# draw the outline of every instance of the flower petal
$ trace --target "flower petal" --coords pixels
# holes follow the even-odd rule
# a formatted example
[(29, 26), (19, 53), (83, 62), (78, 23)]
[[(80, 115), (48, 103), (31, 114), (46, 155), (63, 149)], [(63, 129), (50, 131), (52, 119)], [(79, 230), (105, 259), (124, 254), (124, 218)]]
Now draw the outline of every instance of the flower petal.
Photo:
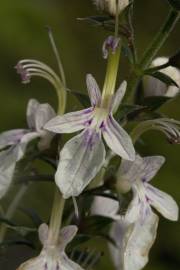
[(24, 129), (13, 129), (15, 130), (6, 131), (0, 134), (0, 149), (2, 149), (6, 147), (7, 146), (13, 145), (18, 143), (21, 139), (23, 135), (27, 133), (28, 131)]
[(147, 264), (148, 260), (148, 254), (150, 249), (153, 244), (156, 237), (158, 222), (158, 216), (151, 212), (152, 213), (148, 216), (143, 225), (138, 221), (134, 223), (130, 223), (125, 218), (118, 221), (113, 224), (110, 234), (112, 238), (115, 242), (117, 247), (110, 245), (110, 251), (114, 265), (115, 265), (116, 269), (131, 270), (139, 270), (143, 268)]
[(61, 256), (61, 258), (59, 262), (61, 264), (59, 264), (61, 268), (59, 269), (66, 270), (83, 270), (83, 268), (78, 264), (68, 258), (66, 254), (63, 254), (63, 256)]
[(127, 82), (125, 81), (123, 81), (118, 89), (115, 94), (112, 100), (111, 108), (110, 109), (112, 113), (115, 113), (117, 110), (125, 94), (127, 86)]
[(77, 226), (73, 225), (68, 225), (70, 226), (67, 226), (61, 229), (59, 239), (59, 243), (61, 244), (59, 244), (61, 252), (64, 251), (68, 243), (70, 243), (77, 233), (78, 229)]
[(39, 134), (36, 132), (30, 132), (26, 134), (21, 138), (21, 141), (17, 144), (16, 153), (17, 151), (16, 157), (17, 155), (17, 160), (15, 161), (19, 161), (24, 155), (26, 150), (26, 148), (28, 144), (29, 143), (33, 140), (39, 137)]
[(138, 155), (137, 154), (134, 162), (123, 160), (122, 160), (118, 173), (118, 175), (127, 179), (131, 182), (133, 182), (137, 180), (142, 180), (143, 182), (147, 182), (153, 178), (157, 173), (165, 161), (165, 158), (161, 156), (155, 156), (145, 157), (143, 158)]
[(39, 238), (39, 239), (43, 246), (44, 245), (45, 245), (48, 239), (48, 234), (49, 228), (47, 224), (43, 223), (44, 224), (41, 224), (38, 230)]
[(103, 144), (101, 138), (100, 134), (95, 131), (96, 130), (86, 129), (85, 131), (78, 135), (74, 137), (69, 141), (65, 145), (60, 154), (60, 159), (58, 169), (55, 176), (55, 180), (60, 189), (63, 194), (64, 198), (68, 198), (72, 196), (78, 196), (90, 182), (94, 178), (101, 168), (104, 162), (105, 156), (105, 149)]
[(143, 224), (140, 223), (142, 222), (136, 222), (132, 228), (127, 241), (126, 248), (124, 254), (124, 270), (139, 270), (141, 269), (147, 264), (149, 251), (153, 244), (155, 240), (157, 232), (158, 220), (158, 216), (151, 212), (152, 213), (148, 216)]
[(111, 115), (110, 115), (105, 122), (104, 125), (105, 126), (103, 130), (102, 129), (103, 135), (103, 136), (107, 144), (112, 150), (114, 152), (118, 155), (127, 160), (132, 160), (132, 162), (135, 158), (135, 152), (133, 144), (131, 139), (127, 132), (122, 128), (120, 126)]
[(150, 204), (166, 218), (173, 221), (177, 221), (179, 212), (178, 206), (174, 199), (169, 195), (167, 193), (163, 192), (149, 184), (147, 184), (146, 189), (148, 199), (149, 197), (150, 203)]
[(27, 122), (30, 129), (36, 128), (35, 127), (35, 118), (36, 112), (40, 104), (37, 100), (33, 99), (30, 99), (27, 106), (27, 110), (26, 115), (27, 113)]
[(95, 196), (95, 197), (91, 206), (91, 214), (94, 215), (98, 215), (111, 218), (115, 220), (119, 219), (121, 217), (117, 213), (119, 209), (119, 203), (118, 201), (113, 199), (100, 196)]
[(127, 222), (131, 223), (135, 222), (139, 219), (140, 219), (141, 203), (141, 201), (139, 199), (138, 193), (135, 188), (134, 190), (133, 188), (133, 197), (130, 203), (126, 212), (126, 213), (125, 217)]
[(91, 104), (93, 107), (99, 105), (100, 105), (101, 99), (101, 93), (98, 85), (96, 81), (92, 75), (91, 74), (87, 74), (86, 78), (86, 82), (89, 96), (91, 103)]
[(36, 111), (35, 120), (35, 127), (37, 132), (40, 132), (46, 123), (50, 120), (56, 116), (56, 114), (53, 108), (48, 104), (40, 104)]
[(90, 124), (92, 118), (92, 114), (93, 108), (89, 108), (87, 109), (86, 109), (79, 111), (68, 113), (61, 116), (58, 116), (49, 121), (44, 127), (46, 129), (55, 133), (70, 133), (78, 131), (83, 129)]

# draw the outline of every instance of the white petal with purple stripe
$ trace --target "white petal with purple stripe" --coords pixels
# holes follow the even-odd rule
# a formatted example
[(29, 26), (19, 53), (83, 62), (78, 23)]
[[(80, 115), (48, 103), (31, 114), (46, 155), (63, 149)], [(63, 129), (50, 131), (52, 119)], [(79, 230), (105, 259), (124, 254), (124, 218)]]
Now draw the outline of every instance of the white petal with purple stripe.
[(95, 176), (99, 171), (104, 163), (105, 157), (105, 149), (101, 139), (101, 135), (94, 130), (89, 128), (80, 134), (74, 137), (66, 143), (64, 147), (60, 153), (60, 159), (57, 171), (55, 176), (55, 180), (60, 189), (63, 194), (64, 198), (68, 198), (72, 196), (78, 196)]

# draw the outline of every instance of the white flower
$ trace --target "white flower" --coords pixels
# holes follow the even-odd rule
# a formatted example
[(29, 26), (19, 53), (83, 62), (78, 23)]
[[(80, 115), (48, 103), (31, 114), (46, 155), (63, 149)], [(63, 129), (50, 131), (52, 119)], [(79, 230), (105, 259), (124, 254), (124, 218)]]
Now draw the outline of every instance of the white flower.
[(151, 213), (144, 222), (143, 224), (138, 220), (134, 223), (128, 223), (125, 218), (120, 220), (113, 223), (110, 234), (111, 238), (116, 242), (116, 246), (112, 245), (109, 246), (113, 262), (117, 270), (121, 269), (124, 270), (139, 270), (143, 268), (147, 264), (149, 252), (155, 240), (157, 232), (158, 221), (158, 217), (155, 213)]
[(77, 232), (77, 227), (72, 225), (64, 227), (60, 232), (59, 240), (57, 244), (58, 245), (51, 245), (48, 241), (48, 227), (46, 224), (42, 224), (39, 229), (39, 236), (40, 240), (43, 245), (43, 248), (39, 256), (31, 259), (21, 265), (17, 270), (83, 270), (80, 266), (68, 258), (65, 252), (65, 249), (68, 243), (72, 241)]
[(106, 197), (96, 196), (93, 202), (91, 209), (91, 214), (95, 215), (99, 215), (112, 218), (114, 221), (110, 230), (110, 236), (116, 245), (109, 244), (112, 260), (117, 270), (139, 270), (143, 268), (147, 264), (149, 251), (155, 240), (156, 236), (157, 229), (158, 223), (158, 217), (152, 212), (147, 217), (143, 224), (142, 224), (140, 220), (136, 220), (136, 222), (130, 222), (128, 216), (121, 216), (117, 214), (119, 209), (119, 203), (115, 200)]
[(91, 213), (92, 215), (96, 215), (108, 217), (114, 219), (112, 220), (116, 220), (120, 219), (120, 215), (118, 214), (119, 208), (119, 202), (113, 199), (101, 196), (95, 196), (95, 198), (91, 206)]
[(122, 127), (117, 123), (113, 117), (113, 114), (117, 109), (125, 93), (126, 87), (126, 83), (124, 81), (113, 97), (109, 96), (104, 98), (108, 106), (102, 106), (102, 100), (101, 93), (97, 84), (93, 77), (91, 75), (87, 75), (87, 86), (89, 95), (91, 102), (91, 107), (80, 111), (68, 113), (62, 116), (57, 116), (45, 125), (45, 129), (57, 133), (70, 133), (82, 130), (84, 131), (68, 141), (60, 153), (60, 162), (55, 177), (56, 184), (58, 185), (65, 199), (71, 196), (78, 196), (100, 170), (104, 162), (105, 156), (105, 148), (102, 140), (102, 136), (110, 148), (118, 155), (128, 160), (134, 160), (135, 156), (135, 151), (130, 137)]
[[(4, 132), (0, 134), (0, 150), (2, 150), (0, 153), (0, 199), (4, 196), (8, 189), (11, 183), (16, 163), (22, 158), (26, 150), (26, 147), (29, 142), (36, 138), (40, 138), (38, 146), (42, 150), (48, 147), (53, 135), (53, 134), (43, 129), (44, 124), (48, 121), (55, 116), (55, 113), (51, 106), (47, 104), (39, 104), (36, 100), (32, 99), (28, 102), (27, 113), (27, 121), (29, 129), (17, 129)], [(10, 147), (7, 149), (5, 148)]]
[(160, 156), (154, 156), (141, 158), (138, 154), (134, 162), (132, 162), (123, 160), (120, 167), (119, 172), (119, 176), (123, 181), (127, 180), (131, 185), (133, 192), (133, 199), (130, 204), (130, 205), (126, 214), (127, 219), (132, 222), (138, 219), (143, 223), (152, 211), (151, 206), (161, 213), (164, 217), (175, 222), (178, 218), (178, 207), (176, 203), (172, 197), (149, 184), (149, 181), (156, 175), (158, 171), (165, 161), (164, 157)]
[[(94, 2), (99, 9), (100, 7), (100, 9), (108, 11), (110, 14), (115, 16), (116, 14), (116, 0), (94, 0)], [(118, 13), (120, 14), (129, 4), (129, 0), (119, 0), (118, 5)]]
[[(176, 82), (179, 87), (173, 86), (168, 86), (164, 83), (158, 79), (150, 76), (145, 76), (144, 79), (144, 90), (145, 96), (162, 96), (173, 97), (177, 95), (179, 93), (180, 89), (180, 70), (172, 66), (168, 66), (168, 67), (162, 69), (159, 71), (170, 77)], [(166, 64), (169, 60), (167, 57), (158, 57), (160, 58), (156, 58), (152, 63), (152, 67), (154, 67)]]

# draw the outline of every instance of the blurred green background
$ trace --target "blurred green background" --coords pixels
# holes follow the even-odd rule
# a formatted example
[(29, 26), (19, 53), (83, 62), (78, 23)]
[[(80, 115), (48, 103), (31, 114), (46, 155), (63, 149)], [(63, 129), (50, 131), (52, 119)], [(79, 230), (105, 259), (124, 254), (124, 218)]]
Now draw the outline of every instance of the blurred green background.
[[(41, 79), (33, 79), (32, 83), (28, 85), (22, 85), (14, 67), (19, 59), (28, 58), (32, 58), (41, 60), (56, 68), (56, 65), (45, 26), (49, 25), (53, 30), (58, 47), (62, 57), (67, 78), (68, 87), (80, 91), (86, 91), (85, 80), (86, 73), (92, 73), (96, 78), (100, 85), (102, 85), (105, 72), (106, 63), (102, 58), (101, 49), (103, 40), (108, 34), (102, 29), (93, 27), (86, 23), (78, 21), (77, 18), (97, 14), (95, 7), (90, 0), (8, 0), (1, 1), (0, 10), (0, 62), (0, 131), (16, 128), (25, 127), (26, 123), (25, 114), (26, 106), (29, 98), (35, 98), (42, 102), (49, 102), (55, 109), (57, 105), (55, 92), (47, 82)], [(166, 164), (161, 170), (157, 177), (152, 181), (156, 186), (172, 195), (180, 204), (180, 147), (177, 145), (171, 145), (167, 143), (163, 136), (158, 133), (152, 132), (144, 136), (145, 144), (141, 149), (145, 155), (161, 154), (166, 157)], [(158, 236), (155, 244), (150, 254), (150, 263), (144, 268), (147, 270), (167, 270), (171, 269), (176, 270), (180, 270), (180, 222), (174, 223), (161, 218), (158, 231)], [(169, 7), (166, 0), (135, 0), (135, 11), (134, 18), (136, 38), (136, 44), (138, 49), (138, 53), (141, 55), (147, 45), (162, 23), (168, 12)], [(52, 200), (52, 188), (47, 185), (47, 190), (42, 189), (41, 183), (39, 186), (32, 185), (25, 199), (25, 204), (41, 212), (41, 215), (46, 221), (49, 214)], [(21, 248), (17, 246), (8, 249), (0, 258), (0, 269), (5, 270), (14, 270), (19, 263), (34, 254), (32, 250), (25, 247)], [(165, 56), (172, 55), (179, 47), (179, 25), (177, 25), (171, 36), (159, 54)], [(177, 100), (163, 107), (162, 111), (170, 116), (180, 120), (180, 96)], [(105, 255), (103, 261), (96, 269), (114, 269)], [(121, 77), (126, 77), (128, 70), (127, 59), (123, 58), (121, 64)], [(80, 106), (76, 100), (71, 98), (69, 104), (73, 110)], [(8, 203), (11, 199), (10, 195), (4, 203)], [(108, 248), (104, 248), (105, 254)], [(21, 218), (21, 215), (15, 218)]]

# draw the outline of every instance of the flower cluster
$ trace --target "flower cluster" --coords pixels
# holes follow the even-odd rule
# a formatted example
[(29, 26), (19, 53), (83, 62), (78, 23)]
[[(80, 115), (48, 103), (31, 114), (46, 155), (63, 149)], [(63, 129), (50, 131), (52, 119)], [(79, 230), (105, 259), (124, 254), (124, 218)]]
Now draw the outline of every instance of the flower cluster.
[(53, 137), (53, 133), (47, 131), (43, 129), (44, 125), (52, 118), (55, 116), (55, 112), (53, 108), (48, 104), (40, 104), (36, 99), (31, 99), (28, 104), (27, 109), (27, 117), (28, 129), (16, 129), (4, 132), (0, 134), (0, 150), (2, 150), (0, 153), (0, 199), (4, 196), (8, 190), (12, 180), (15, 168), (17, 162), (22, 159), (26, 151), (27, 145), (33, 140), (37, 138), (41, 138), (38, 144), (39, 149), (42, 150), (48, 148)]
[[(63, 68), (52, 34), (49, 29), (49, 37), (59, 66), (59, 75), (50, 67), (44, 63), (33, 59), (27, 59), (19, 61), (16, 68), (24, 84), (30, 83), (32, 77), (38, 76), (49, 81), (56, 90), (58, 101), (58, 107), (57, 114), (49, 104), (41, 104), (35, 99), (29, 100), (27, 108), (27, 128), (5, 131), (0, 134), (0, 199), (5, 196), (11, 186), (17, 163), (23, 159), (29, 169), (37, 157), (29, 161), (25, 161), (28, 145), (33, 142), (35, 146), (29, 149), (33, 157), (34, 150), (41, 161), (51, 164), (54, 170), (51, 176), (51, 184), (55, 184), (55, 195), (49, 225), (43, 223), (39, 228), (39, 238), (42, 245), (42, 250), (38, 256), (27, 261), (19, 266), (18, 270), (83, 270), (92, 254), (86, 258), (84, 266), (81, 262), (83, 255), (80, 251), (80, 260), (74, 260), (73, 256), (67, 256), (65, 250), (77, 233), (77, 226), (68, 224), (78, 224), (80, 230), (85, 238), (91, 238), (95, 233), (88, 224), (94, 224), (99, 226), (98, 219), (107, 219), (110, 230), (107, 239), (111, 239), (109, 249), (116, 270), (140, 270), (147, 264), (150, 249), (155, 241), (159, 218), (157, 212), (167, 219), (173, 221), (178, 221), (179, 210), (176, 202), (171, 196), (155, 187), (150, 182), (156, 175), (165, 161), (164, 156), (143, 156), (135, 147), (136, 142), (144, 132), (151, 130), (161, 131), (171, 143), (180, 143), (179, 121), (167, 117), (156, 111), (166, 101), (176, 97), (179, 93), (180, 79), (180, 71), (175, 66), (170, 66), (169, 58), (158, 58), (151, 62), (157, 52), (156, 44), (149, 49), (143, 60), (138, 62), (133, 37), (132, 15), (133, 3), (127, 0), (101, 0), (93, 2), (101, 9), (107, 11), (110, 15), (107, 20), (115, 29), (114, 33), (106, 38), (102, 48), (103, 57), (107, 60), (107, 70), (102, 91), (91, 73), (86, 75), (86, 82), (90, 105), (80, 110), (65, 113), (66, 109), (66, 97), (68, 92), (82, 98), (84, 95), (68, 89)], [(123, 80), (118, 89), (116, 88), (120, 56), (122, 47), (128, 56), (132, 66), (130, 75), (128, 80)], [(21, 233), (23, 229), (28, 232), (27, 228), (22, 226), (20, 229), (9, 220), (13, 215), (12, 210), (17, 206), (20, 196), (16, 195), (14, 207), (10, 206), (2, 220), (10, 227)], [(119, 32), (120, 23), (129, 33), (128, 40), (124, 41)], [(139, 84), (143, 88), (141, 102), (136, 101), (135, 95), (138, 98)], [(0, 227), (0, 242), (4, 237), (6, 229)], [(61, 229), (64, 220), (63, 209), (67, 210), (65, 222), (67, 226)], [(148, 70), (157, 72), (155, 77), (148, 76)], [(63, 135), (77, 132), (79, 132), (69, 139)], [(119, 16), (127, 7), (127, 16)], [(165, 84), (166, 79), (175, 85), (170, 86)], [(111, 165), (116, 168), (109, 177)], [(74, 203), (75, 213), (70, 201), (71, 197)], [(34, 174), (39, 178), (38, 167)], [(147, 103), (151, 102), (151, 96), (156, 105)], [(125, 18), (129, 17), (127, 23), (123, 25)], [(171, 17), (169, 24), (175, 25)], [(166, 33), (167, 29), (163, 29), (161, 34)], [(157, 37), (156, 42), (164, 39)], [(111, 160), (116, 156), (116, 161)], [(69, 207), (64, 207), (66, 202)], [(133, 120), (137, 120), (127, 126)], [(86, 199), (90, 194), (90, 200)], [(138, 117), (141, 112), (142, 117)], [(128, 117), (130, 113), (133, 117)], [(94, 218), (92, 223), (90, 218)]]

